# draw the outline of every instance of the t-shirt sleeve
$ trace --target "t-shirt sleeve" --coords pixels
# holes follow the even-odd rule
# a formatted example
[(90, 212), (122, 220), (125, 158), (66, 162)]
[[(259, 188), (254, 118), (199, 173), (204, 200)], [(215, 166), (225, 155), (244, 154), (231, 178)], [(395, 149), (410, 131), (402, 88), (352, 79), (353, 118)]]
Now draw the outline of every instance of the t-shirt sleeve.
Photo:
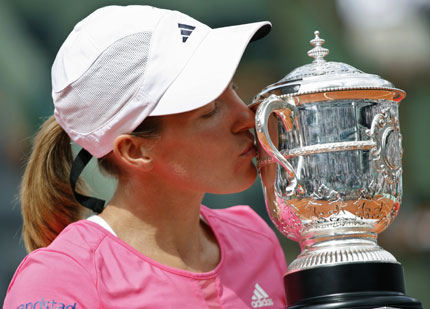
[(18, 268), (9, 286), (4, 303), (4, 308), (66, 308), (70, 309), (87, 308), (99, 308), (100, 304), (95, 281), (84, 267), (71, 257), (63, 253), (46, 249), (39, 251), (35, 251), (25, 258)]

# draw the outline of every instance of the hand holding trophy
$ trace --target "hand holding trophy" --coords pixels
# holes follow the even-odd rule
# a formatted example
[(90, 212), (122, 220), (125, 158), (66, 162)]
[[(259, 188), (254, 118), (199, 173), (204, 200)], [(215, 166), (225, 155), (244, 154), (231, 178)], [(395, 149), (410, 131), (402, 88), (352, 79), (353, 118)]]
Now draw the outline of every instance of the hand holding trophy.
[(329, 53), (317, 30), (311, 44), (315, 47), (307, 53), (314, 61), (294, 70), (277, 83), (268, 86), (255, 97), (251, 106), (256, 112), (256, 130), (258, 141), (258, 165), (267, 207), (271, 219), (283, 235), (300, 243), (301, 253), (289, 266), (285, 279), (288, 308), (422, 308), (420, 302), (405, 295), (402, 266), (392, 254), (377, 245), (377, 236), (391, 224), (398, 212), (402, 197), (402, 150), (398, 111), (399, 102), (405, 97), (405, 93), (377, 75), (367, 74), (347, 64), (338, 62), (328, 62), (323, 58)]

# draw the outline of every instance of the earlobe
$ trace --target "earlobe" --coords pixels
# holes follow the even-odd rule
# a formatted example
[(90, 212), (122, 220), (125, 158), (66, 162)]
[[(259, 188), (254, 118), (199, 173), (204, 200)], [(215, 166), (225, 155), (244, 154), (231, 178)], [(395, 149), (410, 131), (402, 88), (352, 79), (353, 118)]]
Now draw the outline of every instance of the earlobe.
[(119, 136), (114, 140), (113, 151), (115, 155), (123, 166), (144, 171), (149, 171), (152, 167), (152, 158), (150, 148), (145, 145), (145, 140), (141, 138), (137, 138), (130, 135), (125, 134)]

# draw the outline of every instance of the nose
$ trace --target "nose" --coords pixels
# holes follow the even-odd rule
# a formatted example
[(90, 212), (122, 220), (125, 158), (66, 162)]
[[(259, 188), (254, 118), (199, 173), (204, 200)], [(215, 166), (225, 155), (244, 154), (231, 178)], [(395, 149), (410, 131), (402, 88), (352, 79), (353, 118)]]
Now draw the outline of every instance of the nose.
[(242, 132), (247, 131), (254, 128), (255, 124), (255, 114), (252, 110), (248, 108), (244, 102), (237, 96), (236, 95), (234, 107), (235, 106), (234, 112), (235, 118), (235, 120), (232, 129), (233, 134), (234, 133), (238, 133)]

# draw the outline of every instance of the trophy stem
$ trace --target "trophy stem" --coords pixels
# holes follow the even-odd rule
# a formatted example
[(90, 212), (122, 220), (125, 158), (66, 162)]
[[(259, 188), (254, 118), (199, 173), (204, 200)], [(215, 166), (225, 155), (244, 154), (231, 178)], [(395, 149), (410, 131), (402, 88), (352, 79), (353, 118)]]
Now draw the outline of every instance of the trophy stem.
[(307, 237), (301, 242), (302, 250), (298, 257), (289, 265), (288, 274), (302, 270), (316, 267), (349, 263), (364, 262), (373, 262), (398, 263), (392, 254), (380, 247), (377, 243), (375, 233), (364, 231), (361, 233), (354, 232), (348, 233), (344, 231), (340, 234), (329, 234)]

